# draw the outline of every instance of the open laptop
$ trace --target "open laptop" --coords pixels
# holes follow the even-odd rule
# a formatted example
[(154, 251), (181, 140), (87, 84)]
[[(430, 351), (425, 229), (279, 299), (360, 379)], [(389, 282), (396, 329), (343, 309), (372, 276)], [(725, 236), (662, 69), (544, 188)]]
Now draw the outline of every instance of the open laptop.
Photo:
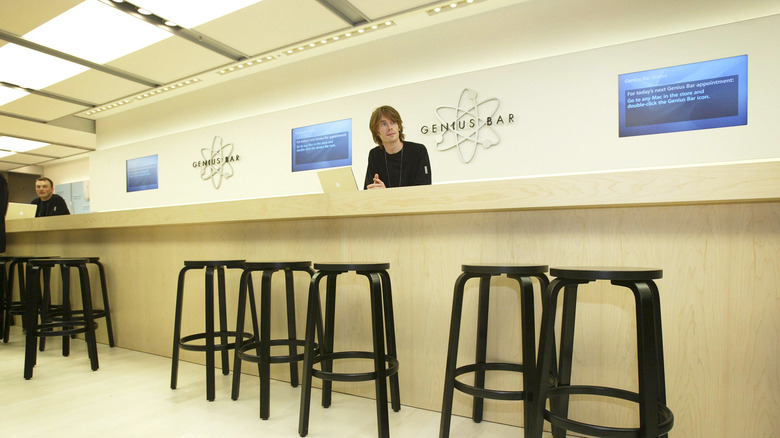
[(323, 192), (327, 193), (349, 191), (357, 191), (358, 189), (352, 170), (351, 166), (334, 168), (318, 172), (318, 177), (322, 186)]
[(6, 220), (26, 218), (34, 218), (37, 210), (37, 205), (20, 203), (9, 202), (8, 207), (6, 214)]

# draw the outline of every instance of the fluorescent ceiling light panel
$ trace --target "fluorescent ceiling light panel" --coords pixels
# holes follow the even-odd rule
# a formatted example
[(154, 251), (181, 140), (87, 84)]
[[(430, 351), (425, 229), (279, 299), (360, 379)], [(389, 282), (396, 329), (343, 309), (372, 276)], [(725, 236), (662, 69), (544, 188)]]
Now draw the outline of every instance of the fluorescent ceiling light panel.
[(149, 11), (160, 17), (173, 22), (184, 28), (193, 28), (199, 25), (229, 14), (238, 10), (259, 2), (263, 0), (135, 0), (132, 3)]
[(0, 149), (12, 151), (17, 152), (24, 152), (28, 151), (48, 145), (48, 143), (23, 139), (12, 137), (2, 136), (0, 139)]
[(10, 152), (0, 151), (0, 158), (9, 157), (7, 156), (15, 155), (15, 152)]
[(87, 0), (26, 34), (25, 39), (96, 63), (103, 64), (148, 46), (172, 36), (172, 34), (164, 30), (95, 0)]
[(22, 90), (9, 88), (0, 86), (0, 106), (25, 96), (29, 93)]
[(41, 89), (88, 70), (86, 67), (10, 43), (0, 47), (0, 77), (5, 82), (31, 89)]

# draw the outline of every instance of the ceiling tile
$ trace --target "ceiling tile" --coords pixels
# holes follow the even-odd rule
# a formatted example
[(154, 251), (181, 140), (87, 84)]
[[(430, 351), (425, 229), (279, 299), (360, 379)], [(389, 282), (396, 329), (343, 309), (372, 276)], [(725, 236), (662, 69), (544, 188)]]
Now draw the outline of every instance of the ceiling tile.
[(131, 95), (149, 88), (146, 86), (105, 73), (94, 70), (90, 70), (48, 87), (44, 90), (54, 93), (93, 103), (97, 105)]
[(107, 65), (156, 81), (163, 84), (189, 77), (194, 73), (213, 69), (232, 62), (232, 60), (181, 38), (169, 38), (153, 45), (110, 62)]
[(50, 121), (88, 108), (87, 107), (31, 94), (4, 105), (0, 107), (0, 111), (30, 117), (41, 120)]
[(64, 158), (72, 156), (92, 152), (87, 150), (65, 146), (57, 145), (49, 145), (34, 150), (29, 152), (50, 157)]
[(0, 158), (0, 161), (26, 165), (34, 165), (53, 160), (51, 157), (40, 156), (21, 153), (18, 153), (10, 156)]
[(310, 39), (348, 27), (346, 23), (316, 1), (304, 0), (267, 0), (248, 7), (237, 12), (215, 20), (194, 29), (250, 56), (262, 54), (275, 49)]

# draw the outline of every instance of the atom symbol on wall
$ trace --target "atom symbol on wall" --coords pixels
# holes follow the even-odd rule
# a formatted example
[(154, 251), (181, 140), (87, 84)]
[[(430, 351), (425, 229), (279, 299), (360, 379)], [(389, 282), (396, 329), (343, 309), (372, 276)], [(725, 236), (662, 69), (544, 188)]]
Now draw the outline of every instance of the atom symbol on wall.
[(203, 158), (209, 165), (201, 168), (201, 179), (205, 181), (211, 179), (213, 185), (215, 189), (219, 189), (221, 185), (222, 180), (232, 177), (234, 173), (232, 165), (226, 161), (226, 157), (232, 156), (233, 147), (233, 143), (223, 144), (223, 140), (220, 136), (215, 136), (212, 142), (211, 149), (205, 148), (200, 149)]
[(491, 98), (481, 102), (477, 102), (477, 92), (467, 88), (462, 91), (457, 107), (443, 106), (436, 108), (436, 114), (440, 122), (450, 128), (440, 134), (436, 135), (436, 148), (440, 151), (445, 151), (457, 147), (460, 158), (463, 162), (468, 163), (474, 158), (478, 145), (486, 149), (496, 145), (500, 142), (500, 137), (494, 128), (487, 124), (487, 118), (493, 118), (498, 110), (500, 103), (497, 98)]

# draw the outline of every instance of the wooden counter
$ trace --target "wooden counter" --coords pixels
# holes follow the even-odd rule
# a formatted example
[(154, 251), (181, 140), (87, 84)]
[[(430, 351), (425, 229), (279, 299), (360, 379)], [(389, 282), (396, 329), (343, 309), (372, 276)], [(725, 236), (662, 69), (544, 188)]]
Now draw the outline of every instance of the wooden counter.
[[(170, 357), (177, 273), (185, 260), (210, 259), (350, 261), (388, 261), (391, 267), (399, 353), (402, 404), (434, 410), (440, 409), (453, 285), (463, 263), (528, 262), (555, 265), (625, 265), (663, 268), (665, 277), (658, 282), (661, 296), (669, 404), (675, 415), (674, 437), (771, 437), (780, 429), (780, 385), (778, 365), (780, 318), (780, 162), (729, 165), (479, 182), (342, 194), (320, 194), (8, 221), (9, 255), (100, 256), (107, 269), (117, 344), (122, 347)], [(585, 286), (580, 294), (573, 380), (636, 389), (634, 306), (629, 292), (598, 283)], [(510, 281), (498, 281), (491, 299), (488, 360), (519, 361), (518, 293)], [(336, 333), (336, 348), (369, 348), (367, 300), (363, 278), (346, 276), (340, 283)], [(202, 330), (202, 278), (188, 274), (183, 334)], [(461, 364), (474, 355), (477, 283), (467, 285), (461, 349)], [(508, 402), (488, 402), (485, 420), (522, 424), (521, 406)], [(637, 416), (632, 404), (609, 403), (607, 421), (612, 424), (631, 424)], [(296, 276), (298, 324), (302, 334), (307, 278)], [(601, 416), (605, 404), (582, 403), (571, 409), (574, 416)], [(488, 376), (487, 385), (521, 388), (518, 376)], [(336, 390), (364, 395), (374, 393), (371, 384), (338, 384)], [(238, 274), (228, 275), (229, 314), (235, 314)], [(454, 413), (465, 416), (470, 412), (468, 398), (456, 394)], [(205, 391), (205, 380), (179, 381), (180, 390)], [(217, 398), (229, 398), (229, 378), (217, 381)], [(288, 380), (288, 367), (273, 366), (272, 377)], [(286, 331), (283, 317), (272, 321), (275, 335)], [(202, 355), (182, 351), (182, 359), (203, 363)], [(281, 287), (274, 285), (274, 303), (280, 303)], [(98, 330), (99, 340), (105, 341), (105, 331)], [(537, 325), (541, 307), (537, 299)]]
[(403, 190), (368, 191), (290, 196), (96, 213), (50, 218), (8, 220), (7, 232), (68, 230), (170, 225), (220, 223), (295, 219), (310, 219), (423, 214), (577, 208), (770, 201), (780, 199), (780, 160), (753, 163), (553, 176), (446, 184), (407, 188)]

